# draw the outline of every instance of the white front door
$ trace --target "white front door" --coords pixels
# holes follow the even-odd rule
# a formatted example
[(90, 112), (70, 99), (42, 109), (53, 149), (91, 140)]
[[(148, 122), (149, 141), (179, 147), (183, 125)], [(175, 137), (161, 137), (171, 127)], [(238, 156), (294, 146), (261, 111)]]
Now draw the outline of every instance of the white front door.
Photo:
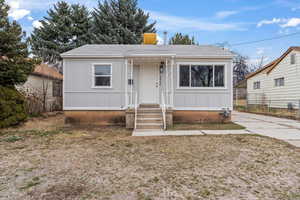
[(140, 67), (139, 80), (140, 84), (139, 91), (140, 95), (139, 96), (139, 103), (142, 104), (158, 104), (159, 102), (159, 78), (158, 80), (159, 75), (158, 66), (154, 64), (141, 64)]

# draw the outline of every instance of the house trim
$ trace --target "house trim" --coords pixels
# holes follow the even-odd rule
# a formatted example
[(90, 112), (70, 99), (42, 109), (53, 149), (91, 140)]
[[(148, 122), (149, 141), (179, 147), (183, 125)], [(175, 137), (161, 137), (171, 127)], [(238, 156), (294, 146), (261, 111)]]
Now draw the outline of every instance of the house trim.
[(115, 107), (64, 107), (64, 110), (67, 111), (73, 111), (71, 110), (78, 111), (99, 111), (104, 110), (102, 111), (107, 111), (112, 110), (110, 111), (118, 110), (116, 111), (124, 110), (127, 108)]
[[(111, 63), (92, 63), (92, 87), (90, 88), (97, 89), (111, 89), (114, 87), (112, 86), (113, 80), (112, 82), (113, 76), (113, 64)], [(110, 65), (111, 71), (111, 75), (105, 75), (102, 77), (110, 76), (110, 86), (95, 86), (95, 66), (97, 65)]]
[(224, 59), (231, 59), (235, 56), (229, 55), (188, 55), (184, 55), (166, 54), (134, 54), (125, 56), (121, 55), (85, 55), (81, 54), (83, 55), (60, 55), (65, 59), (73, 59), (71, 58), (78, 59), (82, 58), (85, 59), (89, 59), (87, 58), (95, 59), (99, 58), (103, 59), (108, 58), (108, 59), (115, 58), (124, 58), (143, 57), (172, 57), (182, 59)]
[[(228, 64), (225, 62), (177, 62), (177, 82), (176, 89), (179, 90), (224, 90), (228, 89), (227, 82), (228, 69)], [(180, 65), (210, 65), (214, 66), (216, 65), (224, 65), (224, 87), (214, 87), (216, 86), (210, 87), (181, 87), (180, 84), (180, 74), (179, 74), (180, 69)], [(213, 82), (214, 80), (214, 67), (213, 68)], [(214, 86), (214, 81), (213, 84)]]

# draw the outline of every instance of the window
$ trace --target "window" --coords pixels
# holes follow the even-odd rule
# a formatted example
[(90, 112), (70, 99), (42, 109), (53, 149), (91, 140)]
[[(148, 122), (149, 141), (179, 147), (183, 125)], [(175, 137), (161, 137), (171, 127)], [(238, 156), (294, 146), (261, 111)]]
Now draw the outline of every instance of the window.
[(109, 64), (95, 64), (93, 69), (94, 81), (94, 87), (111, 87), (112, 77), (112, 66)]
[(260, 81), (256, 81), (258, 82), (254, 82), (253, 89), (260, 89)]
[(53, 91), (53, 97), (62, 97), (62, 81), (58, 80), (53, 80), (52, 84), (53, 82), (52, 91), (53, 89), (52, 93)]
[(281, 78), (274, 79), (275, 84), (275, 88), (276, 87), (284, 86), (284, 78), (283, 77)]
[(290, 58), (291, 60), (291, 64), (296, 64), (296, 54), (291, 54)]
[(225, 86), (224, 75), (225, 77), (224, 70), (224, 65), (197, 65), (195, 64), (187, 65), (184, 64), (179, 66), (179, 87), (189, 87), (193, 88), (206, 87), (223, 87)]

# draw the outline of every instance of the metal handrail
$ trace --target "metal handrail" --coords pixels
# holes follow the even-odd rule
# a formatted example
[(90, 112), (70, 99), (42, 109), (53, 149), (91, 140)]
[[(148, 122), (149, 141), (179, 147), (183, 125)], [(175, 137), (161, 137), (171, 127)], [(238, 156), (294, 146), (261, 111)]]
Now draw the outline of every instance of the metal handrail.
[(165, 99), (164, 92), (162, 92), (161, 97), (162, 99), (161, 106), (163, 117), (163, 129), (166, 130), (166, 108)]
[(135, 102), (135, 114), (134, 129), (138, 128), (137, 127), (137, 117), (138, 103), (137, 104), (138, 100), (138, 94), (136, 91)]

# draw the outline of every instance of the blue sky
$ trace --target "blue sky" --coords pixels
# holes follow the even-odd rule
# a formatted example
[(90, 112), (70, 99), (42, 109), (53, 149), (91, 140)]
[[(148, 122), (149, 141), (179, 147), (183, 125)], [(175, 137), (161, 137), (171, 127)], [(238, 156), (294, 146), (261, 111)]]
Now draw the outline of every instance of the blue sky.
[[(174, 0), (139, 0), (139, 7), (150, 13), (151, 20), (157, 20), (157, 27), (158, 33), (162, 38), (162, 32), (167, 30), (170, 36), (176, 32), (180, 32), (189, 34), (195, 37), (200, 44), (207, 44), (228, 43), (227, 47), (244, 55), (249, 57), (251, 63), (256, 64), (261, 57), (265, 57), (265, 63), (279, 56), (290, 46), (300, 46), (300, 34), (275, 40), (247, 45), (235, 46), (231, 45), (242, 42), (253, 41), (268, 38), (282, 36), (293, 33), (300, 32), (300, 0), (212, 0), (208, 1), (200, 0), (188, 0), (184, 1)], [(34, 26), (40, 26), (38, 21), (47, 15), (47, 10), (58, 0), (6, 0), (12, 7), (10, 14), (11, 18), (15, 19), (22, 25), (24, 29), (29, 35)], [(97, 0), (66, 0), (70, 3), (81, 3), (92, 9), (97, 4)]]

